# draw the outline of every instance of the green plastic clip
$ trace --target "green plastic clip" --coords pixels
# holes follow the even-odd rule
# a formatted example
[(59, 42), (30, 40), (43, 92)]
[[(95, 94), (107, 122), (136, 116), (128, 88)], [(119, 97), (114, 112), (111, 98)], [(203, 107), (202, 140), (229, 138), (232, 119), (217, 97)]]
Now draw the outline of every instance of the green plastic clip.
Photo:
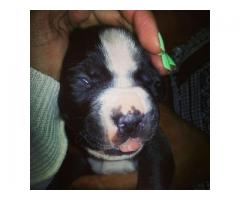
[(159, 55), (161, 56), (164, 68), (171, 71), (174, 67), (175, 68), (176, 65), (172, 58), (169, 56), (165, 50), (165, 48), (162, 36), (161, 35), (159, 31), (158, 33), (158, 37), (160, 45), (161, 51), (161, 53)]

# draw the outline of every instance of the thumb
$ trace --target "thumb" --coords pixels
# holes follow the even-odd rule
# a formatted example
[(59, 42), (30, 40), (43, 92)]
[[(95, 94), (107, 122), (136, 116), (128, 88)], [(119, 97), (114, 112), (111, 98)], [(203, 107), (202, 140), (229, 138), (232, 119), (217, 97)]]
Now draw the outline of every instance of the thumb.
[(91, 12), (89, 11), (68, 11), (69, 13), (69, 22), (73, 29), (74, 28), (80, 26), (80, 24), (87, 20), (89, 17)]

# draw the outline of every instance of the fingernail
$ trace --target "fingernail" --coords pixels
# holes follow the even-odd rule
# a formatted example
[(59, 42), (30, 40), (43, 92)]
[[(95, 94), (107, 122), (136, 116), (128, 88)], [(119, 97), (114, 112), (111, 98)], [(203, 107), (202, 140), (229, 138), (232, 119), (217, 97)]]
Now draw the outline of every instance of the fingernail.
[(174, 69), (175, 69), (176, 64), (175, 63), (173, 59), (169, 56), (165, 50), (165, 47), (163, 39), (159, 31), (158, 34), (158, 38), (161, 50), (162, 51), (158, 54), (161, 58), (163, 63), (163, 67), (168, 70), (170, 71)]

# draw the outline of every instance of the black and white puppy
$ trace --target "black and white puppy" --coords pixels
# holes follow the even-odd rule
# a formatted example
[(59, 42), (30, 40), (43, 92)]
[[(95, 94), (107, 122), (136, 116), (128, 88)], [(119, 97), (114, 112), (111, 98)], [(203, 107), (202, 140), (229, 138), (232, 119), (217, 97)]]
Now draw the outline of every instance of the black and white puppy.
[(80, 45), (86, 50), (86, 54), (81, 52), (81, 62), (74, 66), (65, 68), (62, 73), (59, 100), (59, 104), (61, 113), (65, 122), (67, 134), (70, 140), (86, 153), (78, 154), (91, 170), (95, 173), (101, 174), (124, 173), (138, 170), (138, 189), (166, 189), (170, 186), (174, 170), (174, 163), (168, 141), (161, 131), (159, 125), (159, 113), (156, 99), (157, 95), (155, 85), (160, 76), (151, 64), (148, 55), (143, 49), (133, 34), (124, 29), (107, 27), (94, 32), (94, 37), (91, 29), (84, 30), (85, 34)]

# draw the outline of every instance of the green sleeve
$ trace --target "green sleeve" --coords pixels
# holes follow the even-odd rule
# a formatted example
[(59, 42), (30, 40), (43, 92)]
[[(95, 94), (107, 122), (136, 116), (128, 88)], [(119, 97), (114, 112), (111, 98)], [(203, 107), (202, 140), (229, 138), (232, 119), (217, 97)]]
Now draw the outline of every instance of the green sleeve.
[(59, 115), (58, 103), (59, 84), (57, 81), (50, 77), (41, 73), (33, 68), (31, 68), (30, 71), (30, 129), (31, 133), (30, 138), (30, 177), (31, 185), (33, 185), (46, 180), (54, 176), (60, 167), (62, 163), (66, 153), (67, 149), (67, 139), (65, 135), (64, 128), (64, 123)]

